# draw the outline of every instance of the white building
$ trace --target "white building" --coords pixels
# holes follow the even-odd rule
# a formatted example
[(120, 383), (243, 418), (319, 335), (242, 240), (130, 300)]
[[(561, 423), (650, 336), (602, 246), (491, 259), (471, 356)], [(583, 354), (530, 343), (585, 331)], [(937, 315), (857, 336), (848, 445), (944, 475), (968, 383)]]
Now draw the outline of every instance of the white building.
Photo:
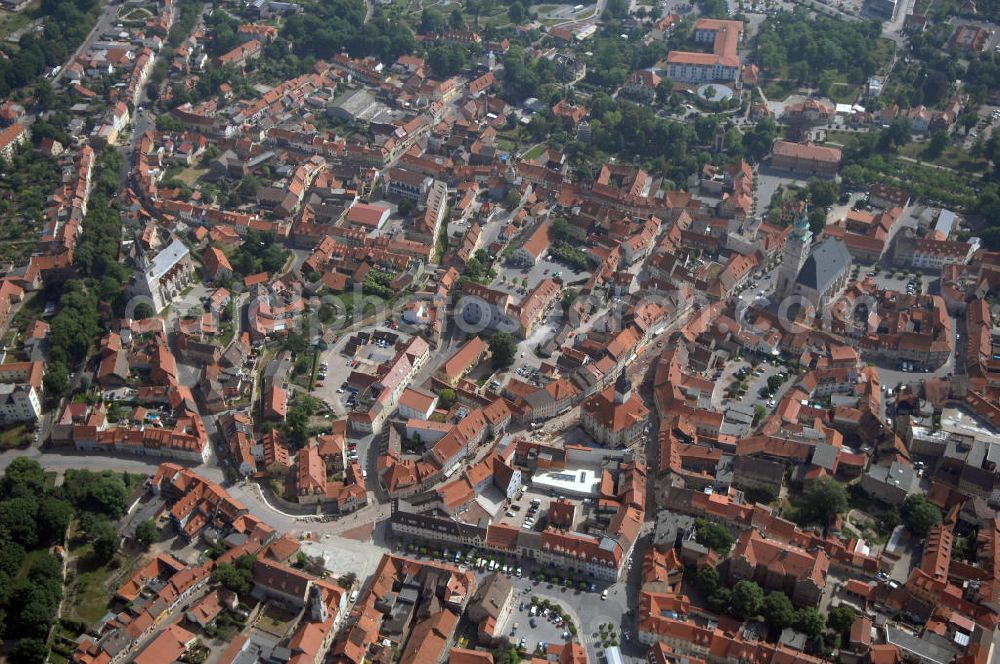
[(0, 370), (0, 422), (21, 422), (34, 420), (41, 416), (42, 410), (40, 395), (44, 373), (44, 362), (34, 361), (4, 364)]
[(194, 267), (189, 250), (183, 242), (175, 238), (171, 243), (150, 260), (142, 255), (139, 260), (139, 268), (141, 272), (137, 273), (135, 281), (136, 294), (148, 296), (152, 301), (154, 310), (159, 313), (192, 282), (194, 275)]

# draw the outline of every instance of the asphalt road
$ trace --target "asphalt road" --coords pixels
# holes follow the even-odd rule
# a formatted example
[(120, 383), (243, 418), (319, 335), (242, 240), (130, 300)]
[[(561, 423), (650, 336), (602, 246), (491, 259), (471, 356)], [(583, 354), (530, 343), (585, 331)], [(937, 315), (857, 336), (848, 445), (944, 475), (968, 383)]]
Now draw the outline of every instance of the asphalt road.
[(117, 4), (107, 4), (101, 14), (88, 36), (67, 60), (61, 69), (53, 78), (53, 84), (58, 84), (62, 78), (66, 70), (68, 65), (73, 63), (77, 58), (81, 54), (88, 48), (96, 36), (101, 34), (109, 28), (113, 23), (118, 14), (121, 5)]

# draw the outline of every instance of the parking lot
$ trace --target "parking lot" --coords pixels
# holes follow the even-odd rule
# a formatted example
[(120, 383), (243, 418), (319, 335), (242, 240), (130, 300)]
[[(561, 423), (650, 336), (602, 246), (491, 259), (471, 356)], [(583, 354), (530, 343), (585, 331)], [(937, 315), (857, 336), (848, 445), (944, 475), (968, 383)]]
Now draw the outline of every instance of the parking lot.
[[(572, 620), (578, 631), (576, 638), (586, 647), (591, 661), (596, 662), (603, 651), (598, 638), (598, 627), (603, 624), (613, 624), (620, 639), (624, 662), (644, 662), (645, 648), (635, 641), (632, 610), (628, 607), (637, 603), (641, 564), (632, 564), (642, 555), (636, 551), (626, 564), (626, 581), (612, 584), (587, 578), (581, 585), (584, 575), (574, 574), (575, 585), (559, 575), (562, 570), (549, 566), (541, 566), (514, 556), (507, 560), (502, 556), (463, 547), (458, 552), (453, 548), (438, 552), (447, 555), (446, 560), (459, 565), (461, 569), (473, 569), (480, 583), (489, 572), (489, 561), (495, 561), (503, 574), (501, 566), (507, 564), (506, 576), (510, 579), (515, 596), (514, 616), (510, 619), (503, 634), (509, 636), (514, 621), (519, 623), (516, 639), (511, 639), (516, 645), (522, 637), (526, 639), (526, 647), (531, 651), (540, 641), (560, 642), (563, 630), (538, 620), (535, 628), (530, 627), (530, 603), (533, 596), (557, 603)], [(427, 549), (399, 540), (393, 547), (401, 555), (406, 555), (425, 560), (431, 552)], [(517, 576), (517, 566), (521, 567), (521, 577)]]
[(510, 641), (528, 652), (532, 652), (540, 646), (544, 649), (547, 643), (561, 644), (570, 639), (572, 635), (566, 630), (567, 626), (558, 614), (540, 606), (532, 604), (530, 591), (523, 588), (515, 599), (517, 603), (501, 633), (507, 633)]
[[(569, 284), (586, 281), (591, 276), (589, 271), (576, 271), (557, 261), (543, 258), (530, 267), (505, 266), (501, 267), (491, 287), (523, 297), (540, 282), (548, 278), (560, 277), (564, 283)], [(523, 279), (527, 279), (527, 287), (523, 285)], [(506, 276), (506, 282), (502, 279)]]
[[(556, 498), (545, 492), (538, 491), (528, 488), (519, 497), (511, 501), (511, 505), (504, 514), (499, 515), (500, 523), (523, 528), (527, 530), (541, 530), (547, 520), (547, 515), (550, 503)], [(580, 520), (582, 516), (582, 511), (577, 509), (577, 519)]]
[[(938, 278), (933, 275), (923, 275), (918, 279), (915, 272), (901, 270), (895, 273), (888, 271), (881, 271), (873, 277), (876, 283), (880, 289), (897, 291), (903, 293), (928, 293), (932, 282)], [(858, 274), (861, 278), (868, 273)]]
[[(330, 405), (336, 415), (341, 418), (346, 415), (348, 409), (347, 402), (351, 395), (344, 385), (352, 371), (373, 367), (392, 358), (394, 354), (393, 348), (372, 342), (362, 347), (355, 357), (349, 358), (342, 353), (351, 335), (345, 335), (329, 348), (321, 353), (319, 370), (312, 394)], [(394, 330), (389, 330), (403, 341), (407, 340), (409, 336)]]

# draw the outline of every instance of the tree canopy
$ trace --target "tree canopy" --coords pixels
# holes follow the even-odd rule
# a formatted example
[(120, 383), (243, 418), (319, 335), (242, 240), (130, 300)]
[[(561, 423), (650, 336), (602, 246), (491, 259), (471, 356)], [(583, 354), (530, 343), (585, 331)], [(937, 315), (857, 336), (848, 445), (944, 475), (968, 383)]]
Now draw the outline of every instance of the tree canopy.
[(513, 364), (516, 357), (517, 349), (517, 343), (513, 336), (507, 332), (498, 332), (492, 336), (489, 342), (489, 346), (491, 353), (493, 366), (497, 369), (505, 369)]
[(809, 482), (806, 487), (799, 510), (800, 521), (807, 523), (818, 523), (822, 525), (830, 525), (836, 517), (847, 509), (847, 492), (841, 483), (829, 478), (822, 478)]
[(940, 509), (928, 501), (924, 494), (911, 494), (905, 499), (901, 513), (903, 524), (917, 537), (926, 537), (932, 528), (940, 523), (942, 517)]
[(147, 548), (152, 543), (158, 539), (159, 533), (154, 520), (146, 520), (139, 524), (135, 531), (135, 540)]
[(102, 564), (113, 556), (118, 547), (118, 533), (105, 516), (104, 512), (120, 515), (116, 499), (107, 497), (114, 491), (102, 487), (106, 484), (123, 481), (120, 475), (67, 470), (64, 485), (53, 487), (37, 461), (22, 456), (13, 460), (0, 480), (0, 632), (11, 644), (11, 661), (45, 661), (34, 657), (40, 652), (37, 641), (41, 640), (43, 657), (45, 640), (54, 621), (63, 592), (62, 563), (47, 551), (50, 546), (64, 543), (70, 523), (76, 514), (85, 541), (90, 543), (93, 551), (92, 562)]
[(760, 27), (757, 54), (762, 71), (773, 78), (789, 77), (800, 82), (819, 85), (823, 72), (846, 73), (849, 82), (860, 83), (875, 73), (880, 63), (878, 43), (882, 30), (878, 21), (848, 22), (819, 15), (813, 16), (804, 9), (798, 8), (791, 12), (781, 12), (767, 19)]
[(795, 610), (791, 601), (786, 594), (779, 592), (771, 592), (764, 598), (761, 610), (763, 616), (768, 625), (776, 629), (780, 630), (790, 626), (795, 622)]
[(716, 523), (703, 519), (697, 519), (695, 522), (696, 536), (696, 541), (700, 544), (714, 550), (719, 553), (725, 555), (731, 547), (734, 539), (730, 532), (724, 527)]
[(732, 590), (732, 609), (736, 616), (744, 619), (748, 619), (757, 616), (760, 612), (764, 604), (764, 592), (758, 584), (752, 581), (744, 580), (736, 583)]

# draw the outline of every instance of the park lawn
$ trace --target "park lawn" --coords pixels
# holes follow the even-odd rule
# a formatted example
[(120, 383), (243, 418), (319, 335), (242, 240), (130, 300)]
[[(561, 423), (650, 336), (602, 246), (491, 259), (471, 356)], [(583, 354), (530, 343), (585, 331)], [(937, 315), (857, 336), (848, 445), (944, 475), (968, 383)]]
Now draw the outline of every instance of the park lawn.
[(899, 154), (925, 162), (961, 171), (976, 172), (981, 172), (989, 165), (985, 159), (973, 157), (959, 145), (949, 145), (937, 158), (929, 159), (923, 156), (928, 144), (926, 141), (918, 142), (913, 141), (903, 146), (898, 149)]
[(49, 554), (47, 549), (37, 549), (37, 550), (28, 551), (14, 580), (21, 580), (25, 578), (29, 569), (35, 561)]
[(535, 146), (528, 151), (523, 155), (523, 159), (528, 160), (532, 160), (542, 155), (547, 147), (543, 143)]
[(467, 24), (472, 25), (478, 21), (479, 27), (490, 26), (499, 28), (512, 25), (509, 17), (507, 5), (500, 5), (493, 11), (489, 13), (480, 12), (478, 16), (472, 13), (463, 10), (462, 15)]
[(836, 103), (840, 103), (851, 104), (855, 102), (861, 92), (861, 86), (847, 83), (836, 83), (831, 86), (831, 99)]
[(4, 37), (26, 26), (30, 21), (39, 6), (40, 2), (32, 2), (25, 9), (20, 12), (12, 12), (4, 10), (0, 10), (0, 34)]
[(510, 138), (498, 136), (496, 142), (497, 148), (502, 151), (511, 153), (517, 150), (518, 143)]
[[(770, 100), (779, 101), (794, 93), (800, 86), (798, 82), (788, 79), (788, 70), (787, 66), (774, 70), (768, 69), (763, 72), (765, 83), (763, 89), (764, 95)], [(833, 73), (833, 83), (831, 91), (831, 96), (836, 103), (853, 103), (861, 91), (862, 85), (849, 82), (845, 73), (833, 70), (829, 70), (823, 73)], [(876, 70), (881, 72), (890, 63), (894, 52), (894, 44), (891, 40), (882, 38), (878, 40), (875, 50)]]
[(288, 631), (292, 623), (295, 619), (296, 615), (288, 612), (273, 604), (269, 604), (260, 614), (255, 624), (255, 627), (270, 634), (280, 637), (284, 636)]
[(180, 171), (175, 177), (189, 186), (193, 186), (196, 181), (210, 170), (206, 167), (202, 167), (190, 166)]
[(831, 145), (839, 147), (843, 147), (847, 145), (851, 138), (857, 136), (857, 134), (852, 132), (831, 130), (825, 133), (826, 139), (824, 143), (827, 145)]
[(764, 95), (768, 100), (775, 101), (782, 101), (790, 95), (794, 93), (799, 87), (797, 82), (788, 79), (777, 77), (779, 78), (767, 78), (762, 90)]
[(63, 612), (65, 617), (91, 625), (95, 623), (107, 613), (108, 606), (119, 579), (124, 578), (123, 569), (128, 563), (127, 559), (119, 553), (106, 565), (96, 566), (92, 559), (92, 545), (87, 542), (80, 545), (70, 547), (70, 555), (77, 560), (76, 570), (67, 587)]
[(0, 430), (0, 450), (8, 450), (27, 446), (31, 443), (33, 435), (33, 428), (30, 423), (20, 423)]
[(45, 303), (45, 299), (40, 293), (36, 293), (29, 296), (22, 304), (15, 315), (11, 325), (11, 327), (16, 329), (22, 333), (36, 320), (41, 317), (44, 310)]
[(226, 348), (233, 339), (235, 331), (235, 326), (232, 324), (222, 324), (222, 333), (220, 336), (220, 343), (223, 348)]

